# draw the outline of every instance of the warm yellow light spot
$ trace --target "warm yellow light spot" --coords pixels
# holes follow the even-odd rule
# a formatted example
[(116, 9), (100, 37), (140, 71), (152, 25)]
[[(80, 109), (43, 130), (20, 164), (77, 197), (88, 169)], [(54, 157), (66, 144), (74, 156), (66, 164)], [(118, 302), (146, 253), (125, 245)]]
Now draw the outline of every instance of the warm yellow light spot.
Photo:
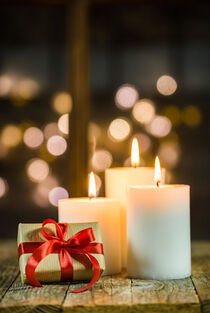
[(132, 142), (131, 155), (131, 164), (134, 168), (135, 167), (139, 166), (140, 162), (139, 146), (137, 138), (134, 138)]
[(93, 172), (90, 173), (89, 182), (89, 189), (88, 196), (89, 198), (93, 198), (96, 197), (96, 185), (94, 176)]
[(45, 138), (48, 139), (53, 136), (55, 135), (59, 135), (59, 131), (58, 126), (56, 122), (51, 122), (53, 123), (47, 123), (49, 124), (45, 125), (44, 130), (43, 130)]
[[(23, 79), (25, 80), (20, 80), (15, 86), (13, 90), (11, 95), (16, 104), (19, 105), (24, 104), (24, 101), (27, 101), (32, 99), (38, 94), (39, 90), (39, 84), (35, 81), (31, 79)], [(20, 101), (18, 100), (24, 100), (22, 101), (18, 102)]]
[(13, 82), (12, 78), (7, 75), (3, 75), (1, 76), (0, 77), (0, 97), (4, 97), (8, 95), (11, 90), (12, 86), (13, 86)]
[(177, 88), (177, 84), (175, 80), (170, 76), (166, 75), (162, 75), (157, 81), (157, 90), (163, 95), (167, 96), (171, 95), (175, 92)]
[(13, 147), (17, 146), (20, 143), (22, 136), (21, 130), (16, 126), (14, 125), (8, 125), (3, 129), (1, 139), (3, 145), (7, 147)]
[(112, 154), (107, 150), (102, 149), (100, 150), (96, 150), (94, 153), (91, 161), (93, 169), (97, 172), (103, 172), (105, 169), (110, 167), (112, 163), (113, 157), (112, 159)]
[(179, 108), (174, 105), (170, 105), (166, 107), (163, 111), (163, 115), (164, 115), (169, 118), (171, 122), (174, 126), (178, 126), (180, 124), (181, 120), (181, 113), (179, 109)]
[(0, 198), (3, 197), (6, 193), (8, 189), (8, 185), (5, 179), (1, 177), (0, 178)]
[(143, 124), (147, 124), (151, 122), (155, 114), (155, 110), (154, 105), (152, 101), (148, 99), (142, 99), (135, 104), (132, 111), (132, 114), (136, 121)]
[(133, 106), (138, 99), (139, 95), (138, 96), (138, 92), (134, 86), (127, 84), (123, 85), (117, 90), (115, 97), (115, 102), (117, 107), (123, 110), (127, 110), (133, 107)]
[(69, 135), (69, 114), (67, 113), (65, 114), (64, 114), (59, 118), (58, 123), (58, 128), (62, 133), (67, 135), (68, 133)]
[(36, 158), (31, 160), (30, 160), (27, 165), (27, 174), (30, 179), (35, 182), (40, 182), (44, 180), (48, 176), (49, 172), (49, 167), (47, 163), (43, 160)]
[(118, 118), (114, 120), (110, 123), (108, 130), (108, 134), (111, 140), (118, 142), (122, 141), (128, 138), (129, 135), (131, 130), (130, 124), (124, 119), (120, 118)]
[(44, 139), (43, 133), (42, 132), (39, 128), (35, 127), (29, 127), (24, 133), (24, 135), (23, 140), (26, 145), (27, 146), (32, 149), (34, 149), (40, 146), (42, 143)]
[(155, 161), (155, 170), (154, 181), (155, 185), (159, 186), (161, 179), (161, 173), (160, 162), (158, 156), (156, 156)]
[(71, 95), (66, 92), (60, 92), (54, 97), (53, 102), (53, 107), (55, 111), (59, 114), (61, 114), (70, 113), (72, 109), (72, 99)]
[(192, 127), (198, 126), (201, 122), (202, 121), (202, 117), (201, 113), (197, 107), (192, 105), (188, 106), (183, 110), (183, 120), (186, 125)]

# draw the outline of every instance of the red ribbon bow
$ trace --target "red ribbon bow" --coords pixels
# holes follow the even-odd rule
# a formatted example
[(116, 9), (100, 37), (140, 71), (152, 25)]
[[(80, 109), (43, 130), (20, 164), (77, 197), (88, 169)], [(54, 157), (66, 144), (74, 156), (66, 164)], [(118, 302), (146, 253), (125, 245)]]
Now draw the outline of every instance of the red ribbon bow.
[[(87, 228), (77, 233), (68, 240), (65, 239), (68, 229), (68, 224), (64, 223), (57, 223), (51, 219), (46, 219), (42, 224), (42, 235), (48, 240), (45, 242), (25, 242), (20, 244), (18, 248), (18, 253), (19, 257), (25, 253), (32, 253), (32, 254), (27, 263), (26, 268), (26, 276), (31, 286), (36, 287), (40, 287), (42, 286), (39, 281), (35, 278), (35, 270), (40, 261), (44, 259), (48, 255), (52, 253), (59, 253), (61, 270), (61, 281), (67, 280), (71, 281), (73, 278), (73, 266), (72, 257), (86, 266), (92, 266), (93, 274), (91, 281), (84, 288), (69, 291), (75, 293), (82, 292), (88, 289), (96, 283), (100, 276), (100, 266), (98, 260), (90, 253), (103, 254), (103, 244), (93, 242), (95, 239), (94, 233), (92, 228)], [(50, 235), (45, 232), (44, 226), (49, 223), (56, 225), (57, 236)]]

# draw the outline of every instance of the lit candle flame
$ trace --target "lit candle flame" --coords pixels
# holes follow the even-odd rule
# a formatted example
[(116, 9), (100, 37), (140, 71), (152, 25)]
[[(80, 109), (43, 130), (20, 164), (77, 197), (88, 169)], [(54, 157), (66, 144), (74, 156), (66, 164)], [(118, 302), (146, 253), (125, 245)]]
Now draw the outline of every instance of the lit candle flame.
[(140, 159), (139, 146), (137, 138), (134, 138), (132, 142), (131, 155), (131, 164), (134, 168), (135, 167), (139, 166), (140, 162)]
[(155, 170), (154, 181), (157, 186), (158, 188), (161, 180), (161, 173), (160, 162), (158, 156), (156, 156), (155, 161)]
[(88, 197), (91, 199), (95, 197), (96, 197), (96, 186), (94, 174), (93, 172), (90, 173), (89, 182), (89, 188)]

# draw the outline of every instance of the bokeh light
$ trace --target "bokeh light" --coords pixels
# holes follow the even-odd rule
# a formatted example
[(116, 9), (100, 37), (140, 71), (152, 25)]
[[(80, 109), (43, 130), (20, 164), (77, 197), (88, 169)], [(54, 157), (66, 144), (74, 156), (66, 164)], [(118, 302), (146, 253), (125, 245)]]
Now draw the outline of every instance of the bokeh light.
[(118, 118), (114, 120), (110, 123), (108, 130), (108, 134), (111, 140), (112, 139), (114, 141), (119, 142), (124, 140), (127, 139), (131, 131), (131, 129), (130, 125), (126, 120), (121, 118)]
[(37, 185), (36, 189), (39, 195), (44, 198), (48, 199), (48, 195), (51, 189), (52, 189), (58, 186), (58, 182), (56, 178), (52, 176), (48, 176), (48, 177)]
[(135, 133), (137, 134), (133, 135), (130, 141), (130, 146), (132, 143), (133, 138), (137, 138), (139, 145), (140, 155), (141, 157), (141, 153), (143, 153), (147, 151), (151, 148), (152, 144), (152, 142), (149, 136), (143, 133)]
[(58, 126), (56, 122), (51, 122), (53, 123), (49, 123), (45, 126), (43, 131), (44, 133), (45, 138), (48, 139), (53, 136), (55, 135), (59, 135), (59, 131)]
[(57, 135), (49, 138), (47, 142), (47, 150), (53, 155), (57, 156), (61, 155), (66, 151), (67, 147), (67, 143), (65, 139), (62, 137)]
[(0, 97), (4, 97), (8, 95), (10, 92), (13, 85), (13, 81), (12, 78), (6, 75), (2, 75), (1, 77), (0, 75)]
[(180, 158), (180, 149), (178, 145), (173, 143), (174, 142), (165, 142), (160, 145), (158, 152), (158, 154), (161, 160), (163, 166), (164, 166), (167, 168), (174, 168), (177, 164)]
[(15, 126), (17, 125), (8, 125), (3, 128), (1, 136), (1, 140), (3, 145), (10, 148), (10, 147), (14, 147), (18, 145), (21, 141), (22, 137), (22, 133), (19, 127)]
[(150, 123), (154, 117), (155, 113), (154, 103), (151, 100), (147, 99), (142, 99), (135, 104), (132, 111), (132, 114), (136, 121), (140, 122), (138, 123), (146, 124)]
[(63, 114), (58, 120), (58, 128), (62, 133), (67, 135), (68, 133), (69, 135), (69, 114), (67, 113), (65, 114)]
[(27, 164), (27, 166), (26, 168), (28, 177), (34, 182), (40, 182), (44, 180), (48, 176), (49, 172), (49, 167), (47, 163), (43, 160), (38, 158), (33, 158), (35, 159), (31, 159)]
[(1, 198), (7, 193), (8, 189), (8, 185), (5, 179), (1, 177), (0, 178), (0, 198)]
[(163, 111), (163, 115), (164, 115), (169, 118), (171, 122), (174, 126), (178, 126), (181, 122), (181, 113), (178, 107), (174, 105), (170, 105), (166, 107)]
[(162, 75), (157, 81), (156, 87), (160, 94), (165, 95), (163, 96), (168, 96), (173, 94), (176, 90), (177, 88), (177, 84), (173, 77), (166, 75)]
[(126, 110), (132, 108), (136, 101), (138, 100), (139, 96), (138, 92), (134, 86), (127, 84), (123, 85), (117, 90), (115, 97), (115, 102), (117, 107), (121, 109)]
[(100, 126), (93, 122), (90, 122), (88, 126), (88, 137), (90, 142), (91, 140), (92, 142), (93, 138), (97, 139), (99, 138), (101, 134), (101, 130)]
[(92, 161), (92, 165), (93, 169), (97, 172), (101, 172), (105, 170), (105, 169), (110, 167), (112, 163), (112, 156), (110, 152), (106, 150), (100, 149), (102, 150), (98, 150), (93, 154)]
[(58, 206), (58, 202), (59, 200), (68, 198), (69, 196), (68, 192), (65, 188), (61, 187), (56, 187), (52, 189), (49, 193), (49, 201), (52, 205), (57, 207)]
[(200, 124), (202, 120), (202, 116), (200, 111), (196, 106), (190, 105), (191, 106), (187, 106), (183, 111), (183, 120), (186, 125), (191, 127), (195, 127), (199, 125)]
[(53, 107), (55, 111), (59, 114), (61, 114), (70, 113), (72, 109), (72, 98), (70, 94), (66, 92), (61, 92), (57, 94), (56, 94), (53, 100)]
[(39, 193), (37, 189), (35, 189), (32, 194), (32, 199), (37, 206), (42, 207), (44, 208), (49, 206), (49, 201), (48, 197), (44, 197), (41, 195)]
[(162, 137), (166, 136), (170, 133), (172, 126), (171, 122), (167, 117), (163, 116), (156, 116), (151, 123), (146, 126), (147, 131), (151, 134), (156, 137)]
[(3, 144), (1, 140), (0, 141), (0, 159), (2, 159), (6, 157), (8, 153), (8, 147), (7, 147)]
[(26, 146), (28, 146), (30, 148), (34, 149), (38, 147), (43, 143), (44, 137), (43, 133), (39, 128), (35, 127), (29, 127), (24, 133), (23, 140)]
[(12, 98), (14, 99), (30, 100), (34, 98), (38, 93), (40, 88), (38, 82), (34, 81), (36, 80), (29, 79), (25, 79), (19, 81), (12, 90)]

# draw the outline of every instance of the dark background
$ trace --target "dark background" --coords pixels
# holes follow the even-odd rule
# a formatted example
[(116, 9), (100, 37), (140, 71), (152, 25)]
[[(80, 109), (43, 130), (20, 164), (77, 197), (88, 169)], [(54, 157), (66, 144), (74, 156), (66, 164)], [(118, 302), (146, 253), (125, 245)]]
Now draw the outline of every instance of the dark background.
[[(111, 166), (122, 166), (130, 151), (130, 141), (133, 135), (140, 132), (149, 137), (151, 144), (150, 148), (141, 154), (146, 166), (153, 166), (153, 161), (162, 144), (169, 143), (176, 146), (177, 160), (169, 169), (164, 159), (161, 163), (168, 168), (168, 181), (172, 183), (185, 183), (191, 185), (191, 214), (193, 239), (210, 239), (209, 220), (210, 216), (209, 201), (209, 172), (210, 168), (209, 153), (210, 77), (209, 73), (210, 51), (210, 5), (206, 2), (195, 1), (190, 4), (176, 1), (171, 4), (164, 2), (133, 2), (127, 3), (91, 3), (89, 10), (90, 83), (91, 100), (90, 111), (90, 120), (95, 138), (90, 133), (90, 159), (96, 150), (109, 150), (113, 159)], [(59, 116), (52, 108), (53, 97), (57, 92), (68, 91), (68, 81), (70, 73), (67, 56), (68, 17), (65, 6), (44, 6), (28, 7), (20, 6), (2, 6), (0, 10), (0, 75), (15, 75), (18, 81), (24, 78), (34, 79), (39, 85), (39, 92), (31, 99), (23, 103), (9, 94), (0, 98), (0, 138), (4, 127), (8, 124), (18, 125), (23, 133), (28, 126), (35, 126), (41, 129), (48, 123), (57, 121)], [(68, 190), (71, 197), (68, 183), (69, 149), (71, 149), (71, 134), (69, 135), (67, 152), (52, 160), (42, 154), (40, 149), (32, 150), (25, 146), (23, 142), (8, 151), (0, 160), (0, 176), (7, 181), (8, 191), (0, 199), (0, 238), (16, 237), (17, 222), (40, 222), (46, 217), (57, 218), (57, 208), (48, 203), (43, 206), (35, 204), (32, 196), (37, 184), (30, 181), (26, 174), (26, 164), (31, 158), (40, 157), (48, 162), (53, 176), (57, 179), (59, 185)], [(115, 104), (114, 100), (117, 89), (124, 84), (131, 84), (138, 90), (140, 98), (149, 98), (154, 102), (157, 114), (166, 115), (167, 108), (172, 105), (176, 107), (180, 115), (179, 123), (172, 124), (172, 129), (168, 136), (159, 139), (147, 132), (144, 126), (137, 123), (132, 117), (131, 110), (120, 110)], [(125, 118), (131, 126), (132, 130), (128, 138), (121, 142), (113, 142), (107, 135), (107, 130), (111, 121), (119, 117)], [(158, 78), (165, 74), (174, 77), (178, 86), (175, 93), (169, 96), (164, 96), (157, 91), (156, 84)], [(185, 113), (189, 106), (196, 108), (199, 119), (198, 123), (186, 124)], [(100, 195), (104, 194), (103, 171), (97, 172), (98, 180), (102, 180)], [(96, 170), (90, 160), (90, 169)], [(42, 149), (47, 145), (44, 141)]]

